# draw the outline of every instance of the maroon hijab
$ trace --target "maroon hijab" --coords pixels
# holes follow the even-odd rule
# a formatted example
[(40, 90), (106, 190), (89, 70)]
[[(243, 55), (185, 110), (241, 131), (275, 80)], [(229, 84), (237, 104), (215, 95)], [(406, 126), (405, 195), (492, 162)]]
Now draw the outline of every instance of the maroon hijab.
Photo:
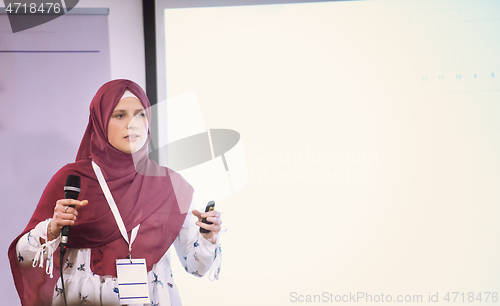
[(68, 175), (77, 175), (81, 177), (81, 192), (78, 199), (90, 201), (88, 205), (80, 209), (78, 218), (71, 230), (68, 244), (68, 248), (91, 248), (91, 269), (94, 274), (116, 276), (115, 260), (128, 256), (128, 245), (122, 236), (92, 168), (91, 161), (96, 162), (100, 167), (119, 210), (129, 236), (134, 227), (141, 224), (137, 237), (132, 246), (132, 258), (145, 258), (149, 271), (161, 258), (177, 236), (187, 214), (192, 198), (193, 189), (180, 175), (166, 168), (159, 166), (147, 157), (150, 136), (142, 149), (132, 154), (124, 153), (111, 146), (107, 139), (107, 127), (111, 114), (126, 90), (132, 92), (143, 103), (149, 123), (151, 118), (149, 100), (142, 89), (135, 83), (128, 80), (114, 80), (105, 84), (100, 88), (91, 102), (89, 122), (81, 143), (75, 163), (67, 164), (54, 175), (46, 187), (32, 217), (23, 233), (14, 240), (9, 249), (9, 258), (16, 287), (23, 305), (50, 305), (55, 284), (59, 274), (59, 250), (54, 253), (54, 278), (50, 279), (44, 269), (36, 267), (21, 268), (17, 263), (16, 244), (20, 237), (31, 230), (40, 222), (52, 217), (56, 201), (65, 197), (63, 189)]

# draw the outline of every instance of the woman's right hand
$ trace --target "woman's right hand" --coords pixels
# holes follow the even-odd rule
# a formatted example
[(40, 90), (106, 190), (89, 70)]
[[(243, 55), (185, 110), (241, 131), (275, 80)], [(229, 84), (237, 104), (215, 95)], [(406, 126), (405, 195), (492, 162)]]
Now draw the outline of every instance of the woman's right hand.
[(61, 232), (63, 227), (67, 225), (73, 225), (75, 222), (78, 214), (78, 210), (88, 204), (87, 200), (80, 201), (72, 199), (62, 199), (57, 201), (55, 206), (54, 211), (53, 217), (49, 225), (47, 232), (47, 237), (49, 241), (55, 239), (59, 236)]

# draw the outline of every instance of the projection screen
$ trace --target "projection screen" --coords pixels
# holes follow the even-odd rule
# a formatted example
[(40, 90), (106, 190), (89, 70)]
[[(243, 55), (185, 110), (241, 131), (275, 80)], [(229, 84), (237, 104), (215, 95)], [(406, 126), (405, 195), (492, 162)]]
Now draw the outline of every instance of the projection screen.
[[(178, 267), (173, 274), (186, 305), (282, 305), (336, 303), (431, 303), (437, 305), (462, 304), (481, 305), (498, 303), (500, 264), (499, 199), (500, 157), (500, 3), (493, 1), (404, 1), (331, 1), (300, 3), (213, 1), (157, 1), (157, 35), (160, 138), (157, 145), (182, 148), (184, 165), (180, 171), (203, 194), (196, 198), (202, 208), (210, 198), (216, 198), (216, 209), (222, 213), (225, 231), (221, 236), (223, 262), (219, 281), (197, 280)], [(174, 154), (164, 153), (162, 164), (176, 163)], [(193, 146), (176, 147), (185, 140)]]

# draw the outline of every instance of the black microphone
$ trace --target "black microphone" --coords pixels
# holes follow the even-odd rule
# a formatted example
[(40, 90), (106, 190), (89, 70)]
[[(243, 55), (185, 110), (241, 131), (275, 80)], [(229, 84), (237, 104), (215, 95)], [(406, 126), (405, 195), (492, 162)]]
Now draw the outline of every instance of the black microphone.
[[(65, 199), (77, 199), (79, 195), (81, 188), (80, 190), (81, 181), (79, 176), (73, 175), (69, 175), (67, 178), (65, 188), (64, 186)], [(68, 237), (71, 225), (67, 225), (62, 228), (62, 235), (60, 245), (61, 256), (61, 260), (65, 253), (67, 248)], [(68, 206), (74, 208), (74, 205), (70, 205)]]

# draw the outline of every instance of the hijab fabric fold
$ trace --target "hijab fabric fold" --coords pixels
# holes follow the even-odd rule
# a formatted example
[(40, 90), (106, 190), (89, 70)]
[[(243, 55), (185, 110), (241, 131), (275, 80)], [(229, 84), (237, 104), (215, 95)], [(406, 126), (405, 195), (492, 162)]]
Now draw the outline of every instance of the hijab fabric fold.
[[(113, 111), (127, 89), (140, 100), (146, 111), (147, 120), (151, 123), (151, 116), (149, 100), (140, 86), (129, 80), (113, 80), (103, 85), (97, 92), (90, 105), (89, 122), (79, 148), (75, 163), (67, 164), (54, 175), (46, 187), (31, 219), (22, 234), (15, 239), (9, 249), (9, 258), (16, 287), (23, 305), (50, 305), (57, 277), (51, 279), (45, 273), (45, 269), (35, 268), (21, 268), (17, 263), (16, 244), (20, 237), (31, 230), (40, 222), (52, 217), (56, 201), (64, 198), (64, 185), (68, 175), (77, 175), (81, 177), (81, 192), (78, 199), (90, 201), (88, 205), (80, 209), (78, 217), (70, 232), (68, 248), (91, 248), (91, 269), (93, 273), (103, 276), (116, 276), (115, 260), (125, 258), (128, 254), (128, 245), (122, 236), (92, 168), (91, 161), (97, 163), (101, 169), (121, 215), (129, 236), (133, 227), (142, 224), (132, 247), (132, 258), (146, 258), (148, 272), (160, 260), (177, 236), (183, 223), (192, 200), (193, 189), (179, 174), (157, 164), (148, 158), (149, 133), (145, 146), (132, 154), (122, 152), (112, 146), (107, 139), (107, 129), (109, 120)], [(59, 275), (59, 251), (56, 250), (54, 258), (54, 275)]]

